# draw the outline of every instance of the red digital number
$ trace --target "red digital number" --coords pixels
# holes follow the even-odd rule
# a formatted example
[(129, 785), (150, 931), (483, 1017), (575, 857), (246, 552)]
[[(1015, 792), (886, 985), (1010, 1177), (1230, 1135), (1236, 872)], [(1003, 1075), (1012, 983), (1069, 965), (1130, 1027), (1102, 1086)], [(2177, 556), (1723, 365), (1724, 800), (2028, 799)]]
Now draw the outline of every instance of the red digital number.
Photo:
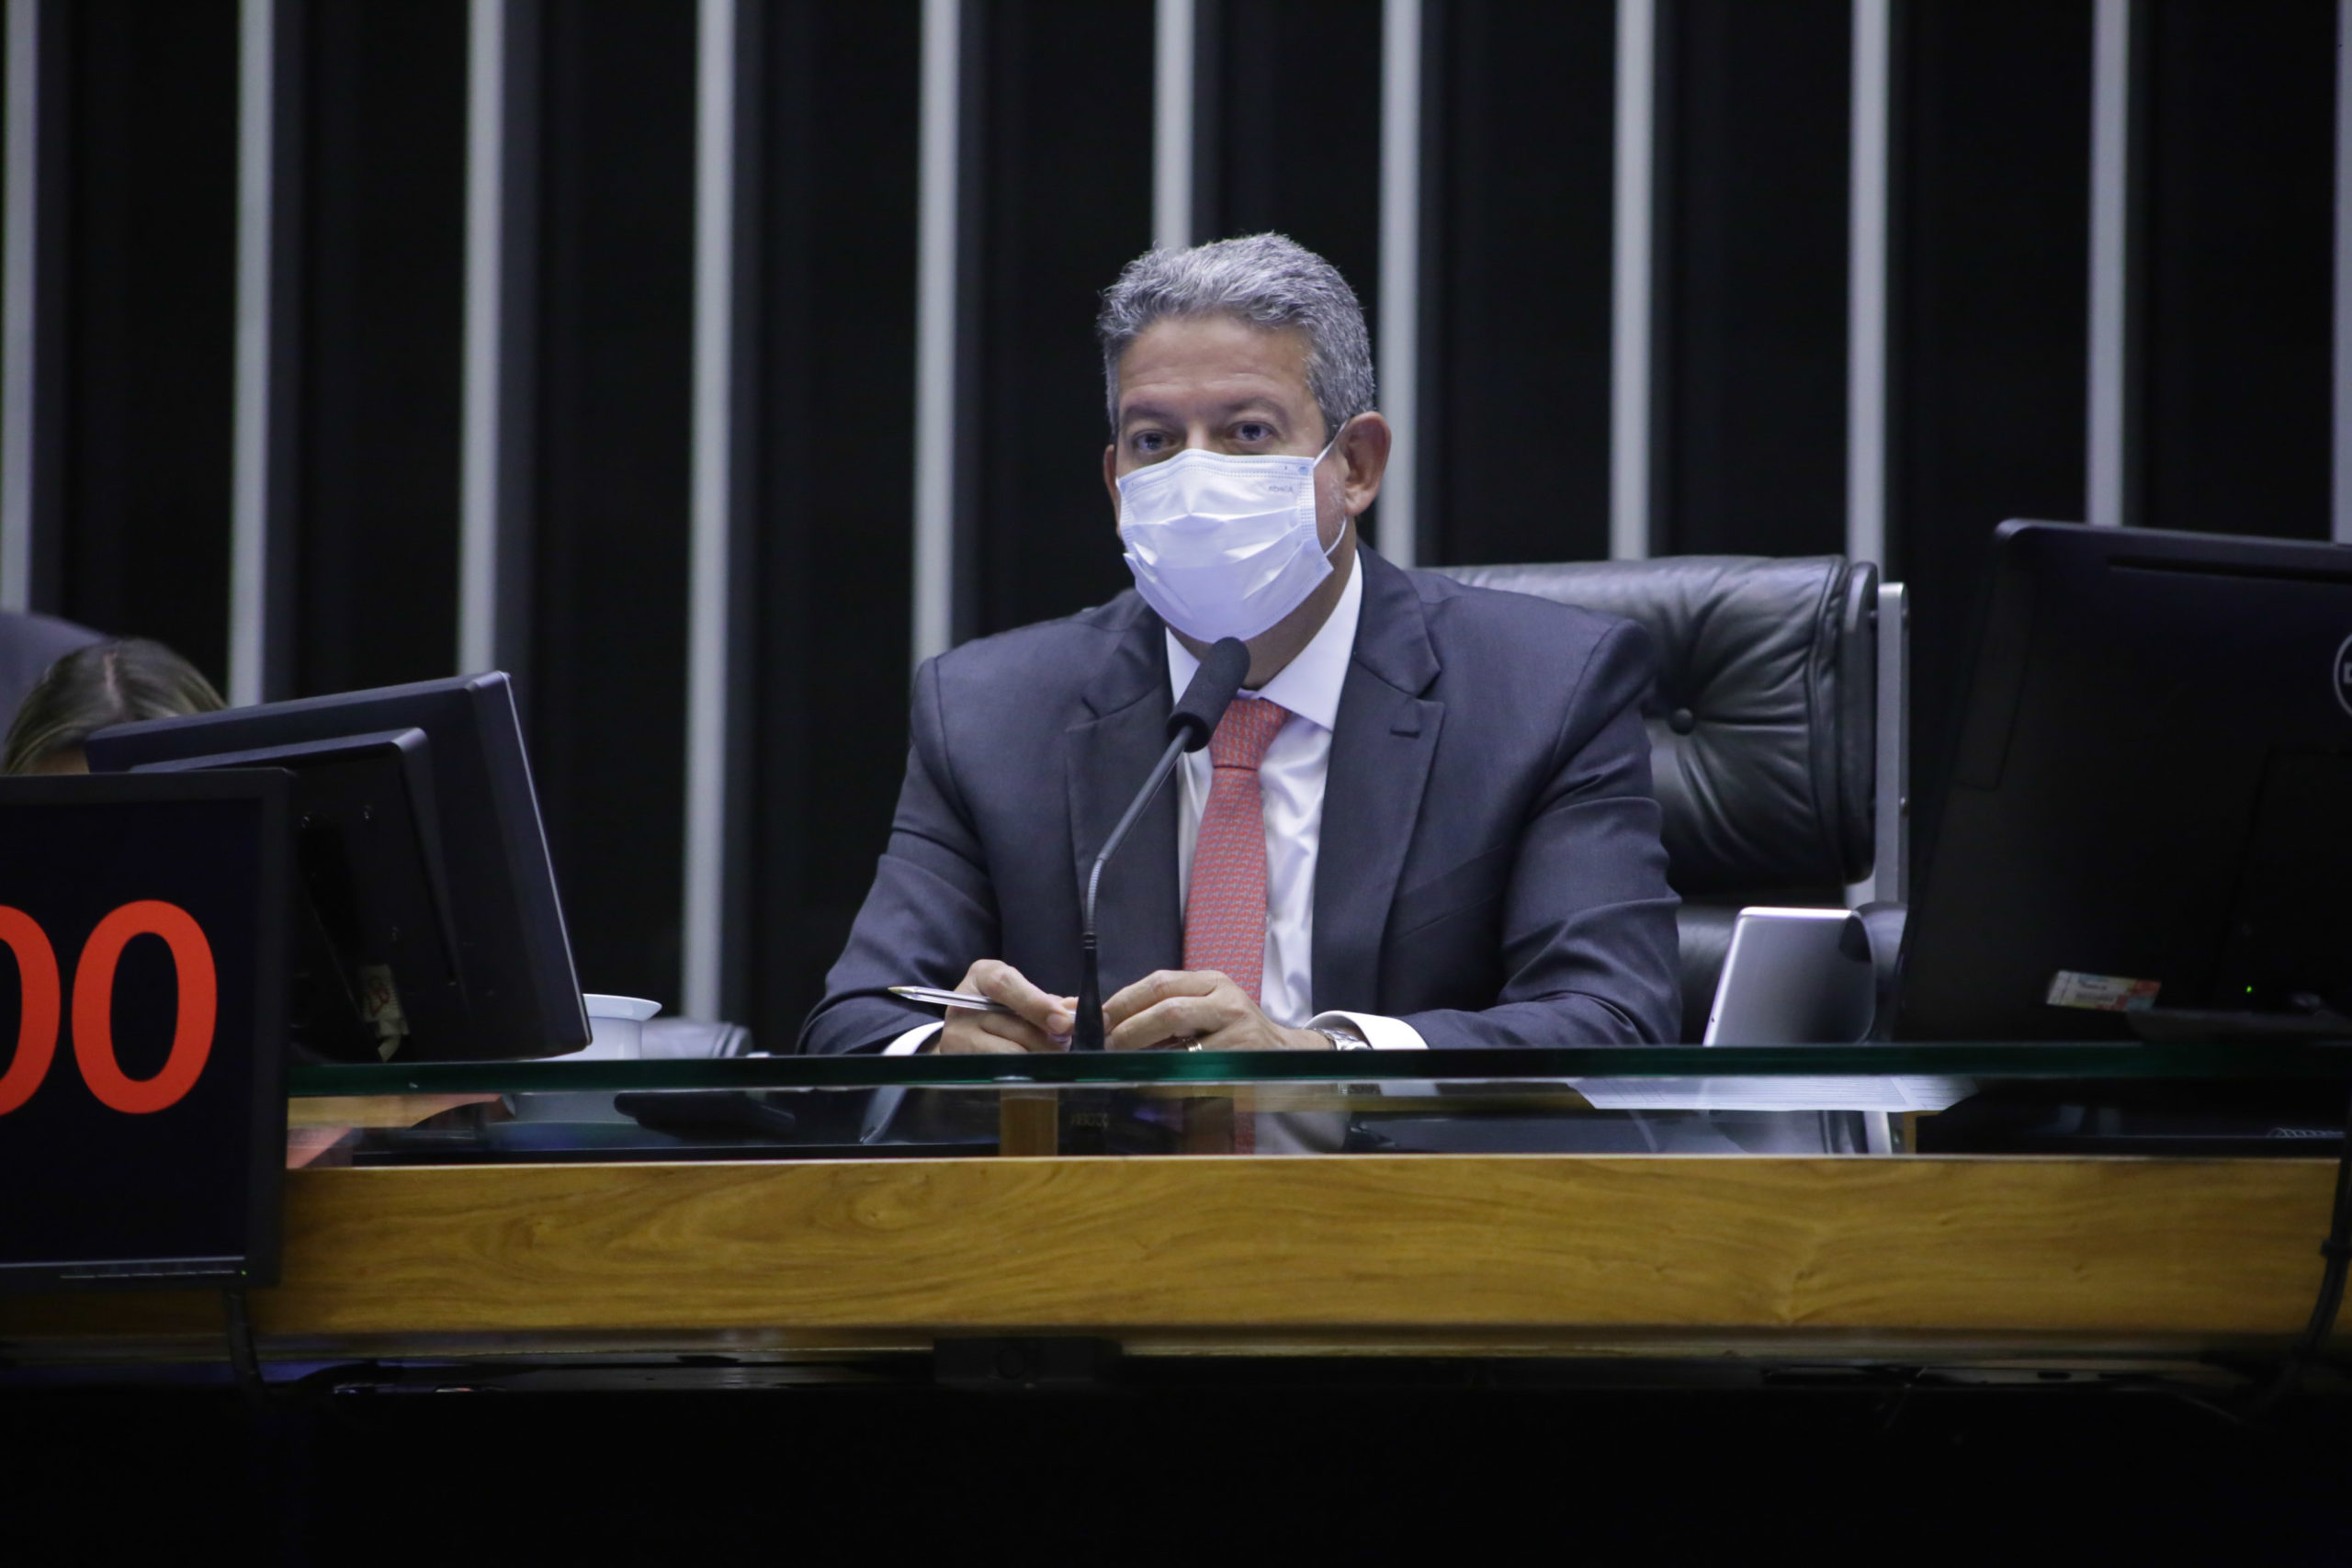
[(16, 1051), (6, 1073), (0, 1076), (0, 1115), (14, 1111), (30, 1098), (45, 1077), (53, 1057), (58, 1039), (62, 999), (59, 971), (53, 949), (41, 927), (28, 915), (13, 908), (0, 907), (0, 940), (12, 951), (19, 976), (21, 1010)]
[[(198, 923), (179, 907), (158, 900), (140, 900), (117, 908), (95, 928), (77, 963), (74, 985), (73, 1022), (75, 1056), (91, 1091), (108, 1107), (131, 1115), (159, 1111), (178, 1101), (197, 1081), (209, 1055), (217, 1013), (217, 976), (209, 945)], [(121, 952), (132, 938), (144, 933), (162, 937), (173, 954), (177, 979), (176, 1020), (169, 1057), (154, 1077), (135, 1081), (122, 1073), (115, 1053), (111, 1030), (114, 981)]]
[[(218, 1008), (218, 975), (209, 942), (197, 920), (177, 906), (159, 900), (139, 900), (116, 908), (94, 929), (76, 963), (73, 990), (74, 1054), (86, 1083), (98, 1100), (120, 1113), (143, 1114), (164, 1110), (182, 1100), (201, 1076), (214, 1041)], [(0, 906), (0, 942), (11, 950), (19, 973), (22, 1007), (16, 1053), (0, 1082), (0, 1116), (17, 1110), (37, 1091), (52, 1063), (61, 1032), (62, 987), (54, 951), (40, 926), (22, 911)], [(170, 1053), (163, 1067), (152, 1077), (133, 1080), (121, 1070), (112, 1035), (112, 997), (120, 957), (130, 941), (143, 934), (164, 940), (175, 959), (178, 1005)]]

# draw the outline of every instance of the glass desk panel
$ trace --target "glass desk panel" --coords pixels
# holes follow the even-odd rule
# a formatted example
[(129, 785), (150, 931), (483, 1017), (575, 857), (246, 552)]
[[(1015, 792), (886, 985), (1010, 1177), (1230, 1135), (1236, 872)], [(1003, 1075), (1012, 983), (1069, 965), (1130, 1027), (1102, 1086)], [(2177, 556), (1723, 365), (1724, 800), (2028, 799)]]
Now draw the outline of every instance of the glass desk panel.
[(2232, 1042), (1975, 1043), (1857, 1043), (1690, 1046), (1611, 1046), (1405, 1052), (1206, 1052), (1072, 1053), (1015, 1056), (752, 1055), (710, 1059), (579, 1062), (558, 1059), (458, 1063), (298, 1065), (288, 1069), (289, 1092), (294, 1098), (639, 1089), (1082, 1085), (1344, 1080), (1528, 1080), (1628, 1077), (1894, 1076), (2048, 1079), (2312, 1077), (2352, 1081), (2352, 1042), (2283, 1041), (2261, 1043)]
[(1963, 1152), (2334, 1156), (2341, 1145), (2352, 1043), (2174, 1043), (1863, 1044), (1345, 1053), (1170, 1053), (1005, 1057), (752, 1056), (695, 1061), (520, 1062), (295, 1066), (289, 1074), (289, 1165), (1154, 1154), (1548, 1153), (1695, 1155)]

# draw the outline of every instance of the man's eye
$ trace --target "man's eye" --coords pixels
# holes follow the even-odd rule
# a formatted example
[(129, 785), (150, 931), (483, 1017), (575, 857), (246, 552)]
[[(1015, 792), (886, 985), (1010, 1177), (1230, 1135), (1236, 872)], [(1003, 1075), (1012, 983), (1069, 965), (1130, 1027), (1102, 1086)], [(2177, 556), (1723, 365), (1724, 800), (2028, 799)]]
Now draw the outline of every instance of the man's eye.
[(1273, 433), (1270, 425), (1257, 422), (1244, 422), (1234, 428), (1235, 438), (1244, 443), (1256, 444), (1272, 439)]
[(1164, 450), (1167, 438), (1160, 433), (1146, 432), (1136, 434), (1132, 439), (1132, 446), (1137, 453), (1155, 454)]

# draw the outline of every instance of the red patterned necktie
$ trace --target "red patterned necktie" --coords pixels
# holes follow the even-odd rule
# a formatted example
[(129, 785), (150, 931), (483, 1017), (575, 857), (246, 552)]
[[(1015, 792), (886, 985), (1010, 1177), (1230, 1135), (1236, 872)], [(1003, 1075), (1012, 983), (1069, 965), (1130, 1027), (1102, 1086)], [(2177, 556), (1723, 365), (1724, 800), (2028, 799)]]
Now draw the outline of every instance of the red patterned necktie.
[(1196, 836), (1187, 898), (1183, 952), (1184, 969), (1221, 971), (1260, 1002), (1268, 905), (1266, 843), (1259, 769), (1269, 746), (1290, 715), (1277, 704), (1244, 695), (1233, 701), (1211, 739), (1212, 783)]
[[(1290, 714), (1277, 704), (1243, 695), (1232, 703), (1211, 738), (1212, 784), (1196, 835), (1186, 907), (1183, 966), (1188, 971), (1216, 970), (1224, 973), (1256, 1002), (1261, 1002), (1268, 900), (1266, 844), (1260, 769), (1266, 751)], [(1231, 1150), (1238, 1155), (1255, 1152), (1255, 1119), (1243, 1098), (1231, 1105)]]

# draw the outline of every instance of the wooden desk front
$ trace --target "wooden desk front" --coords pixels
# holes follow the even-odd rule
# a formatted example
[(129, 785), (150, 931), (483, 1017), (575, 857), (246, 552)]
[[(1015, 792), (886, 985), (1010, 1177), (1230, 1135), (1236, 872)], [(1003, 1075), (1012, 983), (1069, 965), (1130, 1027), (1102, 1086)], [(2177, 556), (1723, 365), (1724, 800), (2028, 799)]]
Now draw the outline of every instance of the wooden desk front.
[[(284, 1282), (252, 1297), (264, 1355), (549, 1351), (620, 1346), (820, 1354), (923, 1348), (940, 1334), (1063, 1332), (1118, 1337), (1134, 1353), (1291, 1351), (1997, 1357), (2032, 1354), (2165, 1355), (2279, 1343), (2301, 1327), (2319, 1281), (2333, 1162), (2008, 1157), (1744, 1158), (1365, 1156), (572, 1165), (313, 1169), (288, 1173)], [(183, 1354), (218, 1340), (220, 1306), (212, 1295), (159, 1293), (0, 1300), (0, 1354), (76, 1359)]]

